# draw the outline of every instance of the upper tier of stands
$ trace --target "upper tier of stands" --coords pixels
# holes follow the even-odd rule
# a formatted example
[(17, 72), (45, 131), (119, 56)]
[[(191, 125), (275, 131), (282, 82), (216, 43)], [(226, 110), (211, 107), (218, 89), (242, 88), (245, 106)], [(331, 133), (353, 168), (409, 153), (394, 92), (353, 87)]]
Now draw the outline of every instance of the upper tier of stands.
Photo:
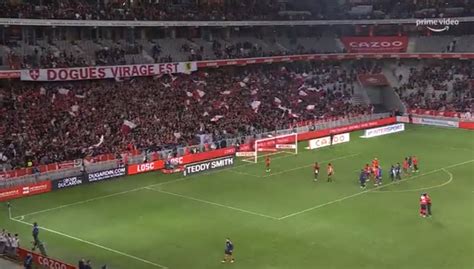
[(180, 4), (176, 4), (169, 0), (154, 2), (142, 0), (134, 1), (117, 1), (43, 0), (26, 0), (24, 1), (2, 1), (0, 8), (0, 17), (7, 18), (67, 19), (76, 20), (119, 20), (190, 21), (223, 20), (233, 21), (244, 20), (303, 20), (316, 19), (321, 20), (332, 19), (411, 18), (420, 18), (470, 16), (474, 15), (474, 2), (469, 0), (373, 0), (349, 1), (341, 6), (337, 1), (328, 0), (298, 1), (279, 1), (275, 0), (255, 1), (248, 0), (230, 1), (222, 1), (221, 5), (213, 1), (180, 1)]
[[(216, 37), (212, 42), (201, 38), (167, 38), (147, 40), (138, 38), (134, 43), (128, 43), (124, 40), (113, 41), (108, 39), (103, 39), (99, 41), (87, 40), (76, 40), (72, 41), (58, 40), (47, 41), (39, 40), (33, 45), (18, 41), (11, 41), (8, 46), (0, 44), (0, 55), (3, 60), (3, 69), (10, 69), (11, 63), (17, 61), (16, 68), (34, 68), (41, 67), (45, 68), (62, 67), (129, 64), (220, 59), (226, 59), (256, 57), (280, 55), (317, 53), (345, 53), (344, 46), (338, 38), (330, 35), (309, 37), (291, 38), (283, 36), (274, 38), (245, 35), (243, 36), (232, 36), (227, 39)], [(411, 37), (408, 52), (416, 53), (421, 52), (474, 52), (474, 35), (453, 36), (449, 35), (441, 36)]]

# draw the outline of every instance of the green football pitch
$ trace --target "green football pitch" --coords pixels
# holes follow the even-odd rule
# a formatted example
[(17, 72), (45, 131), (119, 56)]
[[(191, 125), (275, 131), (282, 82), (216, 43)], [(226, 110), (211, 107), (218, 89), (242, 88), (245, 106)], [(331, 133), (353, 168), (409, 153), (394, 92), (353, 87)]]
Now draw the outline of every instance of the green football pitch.
[[(383, 268), (474, 269), (474, 131), (416, 126), (408, 126), (405, 132), (367, 139), (360, 138), (361, 132), (351, 133), (351, 142), (311, 151), (304, 148), (308, 142), (300, 143), (299, 155), (280, 154), (272, 156), (272, 171), (266, 174), (263, 162), (255, 164), (240, 162), (230, 168), (184, 178), (180, 175), (166, 176), (156, 172), (127, 177), (113, 181), (82, 186), (48, 194), (12, 201), (13, 220), (9, 218), (6, 204), (0, 214), (0, 227), (20, 233), (22, 246), (30, 246), (31, 223), (38, 222), (42, 228), (40, 235), (50, 255), (74, 264), (81, 256), (91, 260), (96, 268), (106, 263), (113, 269), (149, 268), (194, 269), (235, 268), (281, 269), (318, 268)], [(383, 186), (376, 189), (371, 182), (366, 190), (359, 189), (358, 171), (375, 157), (379, 159), (384, 170)], [(420, 171), (404, 178), (399, 184), (392, 184), (387, 176), (388, 168), (408, 155), (417, 155), (420, 165)], [(433, 218), (419, 217), (419, 197), (422, 192), (428, 192), (433, 199)], [(234, 242), (236, 263), (232, 264), (221, 264), (226, 236)], [(313, 182), (312, 165), (316, 160), (322, 165), (322, 174), (319, 182)], [(333, 163), (335, 170), (335, 181), (329, 184), (325, 179), (327, 162)]]

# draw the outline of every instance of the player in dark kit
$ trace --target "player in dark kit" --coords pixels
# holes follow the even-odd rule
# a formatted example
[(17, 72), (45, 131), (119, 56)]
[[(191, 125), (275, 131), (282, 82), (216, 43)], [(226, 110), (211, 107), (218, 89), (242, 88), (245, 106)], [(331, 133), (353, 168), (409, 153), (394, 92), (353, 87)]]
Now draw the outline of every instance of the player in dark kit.
[(39, 228), (37, 223), (35, 222), (33, 225), (32, 235), (34, 240), (33, 241), (33, 246), (32, 250), (35, 251), (36, 247), (40, 247), (39, 232)]
[(389, 172), (390, 174), (390, 178), (392, 182), (394, 181), (396, 173), (396, 170), (394, 165), (391, 165), (390, 171)]
[(319, 164), (317, 163), (319, 162), (315, 162), (313, 169), (314, 169), (314, 181), (316, 182), (318, 179), (320, 168)]
[(359, 174), (360, 187), (365, 189), (366, 187), (366, 183), (367, 177), (368, 175), (364, 169), (361, 169), (360, 176)]
[(227, 238), (225, 244), (225, 253), (224, 257), (222, 261), (222, 263), (231, 262), (229, 263), (234, 263), (235, 261), (233, 254), (234, 246), (232, 242), (229, 238)]
[(401, 180), (401, 167), (400, 163), (397, 163), (396, 167), (395, 168), (395, 179), (397, 180)]
[(423, 195), (426, 199), (427, 205), (427, 216), (430, 217), (431, 217), (432, 213), (431, 208), (432, 201), (431, 203), (431, 198), (427, 193), (423, 193)]

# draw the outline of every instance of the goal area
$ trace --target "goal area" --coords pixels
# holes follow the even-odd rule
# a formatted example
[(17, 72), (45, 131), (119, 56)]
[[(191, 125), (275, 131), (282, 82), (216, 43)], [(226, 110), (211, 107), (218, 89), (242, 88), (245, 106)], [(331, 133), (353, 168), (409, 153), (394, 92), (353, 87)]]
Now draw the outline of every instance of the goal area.
[(281, 135), (266, 138), (258, 139), (253, 142), (253, 151), (247, 153), (249, 154), (242, 154), (248, 157), (242, 160), (244, 161), (253, 163), (257, 163), (260, 158), (270, 155), (281, 154), (292, 154), (297, 155), (298, 151), (297, 143), (298, 139), (297, 133), (293, 133), (289, 134)]

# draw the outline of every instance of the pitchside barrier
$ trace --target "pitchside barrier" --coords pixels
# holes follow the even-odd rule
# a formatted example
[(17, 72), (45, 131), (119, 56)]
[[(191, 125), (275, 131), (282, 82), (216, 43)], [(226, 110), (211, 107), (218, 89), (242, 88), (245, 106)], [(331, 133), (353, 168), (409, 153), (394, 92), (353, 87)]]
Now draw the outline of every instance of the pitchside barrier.
[(364, 135), (360, 137), (362, 138), (369, 138), (386, 135), (395, 133), (402, 132), (405, 130), (405, 126), (402, 122), (397, 124), (374, 128), (364, 130)]
[(212, 159), (207, 161), (196, 163), (185, 165), (184, 168), (183, 175), (186, 176), (205, 172), (213, 170), (220, 169), (234, 165), (234, 156), (229, 156), (225, 157), (216, 159)]
[(308, 147), (305, 148), (308, 149), (314, 149), (321, 148), (333, 145), (350, 142), (350, 133), (343, 133), (341, 134), (337, 134), (337, 135), (321, 137), (322, 138), (313, 139), (309, 140)]
[[(308, 140), (333, 134), (348, 132), (356, 130), (394, 123), (394, 118), (387, 118), (388, 114), (373, 114), (344, 119), (328, 122), (318, 122), (308, 126), (297, 127), (290, 129), (279, 130), (268, 133), (263, 133), (250, 137), (227, 139), (226, 144), (231, 147), (221, 149), (171, 158), (169, 161), (182, 165), (235, 154), (239, 147), (235, 147), (238, 141), (264, 138), (270, 135), (279, 135), (290, 134), (296, 132), (298, 133), (298, 141)], [(23, 196), (17, 188), (29, 186), (43, 182), (51, 181), (52, 185), (56, 189), (67, 188), (73, 186), (85, 184), (89, 180), (80, 177), (84, 173), (78, 168), (72, 168), (59, 170), (54, 172), (42, 173), (35, 175), (29, 175), (18, 178), (10, 179), (0, 177), (0, 192), (3, 193), (9, 191), (11, 195), (6, 195), (6, 200)], [(128, 165), (128, 174), (140, 173), (159, 170), (164, 168), (164, 161), (144, 163), (136, 163), (140, 160), (144, 160), (144, 154), (137, 157), (134, 161), (129, 160)], [(98, 163), (85, 163), (86, 174), (90, 174), (98, 172), (111, 170), (119, 168), (120, 165), (118, 160), (112, 160)], [(118, 174), (122, 175), (123, 171)], [(103, 179), (95, 181), (102, 181)]]
[(37, 268), (58, 269), (76, 269), (76, 267), (74, 266), (53, 258), (44, 256), (40, 254), (31, 251), (23, 248), (18, 248), (17, 251), (17, 257), (15, 257), (18, 261), (22, 263), (29, 253), (32, 256), (33, 260), (33, 264), (36, 265), (32, 268)]

